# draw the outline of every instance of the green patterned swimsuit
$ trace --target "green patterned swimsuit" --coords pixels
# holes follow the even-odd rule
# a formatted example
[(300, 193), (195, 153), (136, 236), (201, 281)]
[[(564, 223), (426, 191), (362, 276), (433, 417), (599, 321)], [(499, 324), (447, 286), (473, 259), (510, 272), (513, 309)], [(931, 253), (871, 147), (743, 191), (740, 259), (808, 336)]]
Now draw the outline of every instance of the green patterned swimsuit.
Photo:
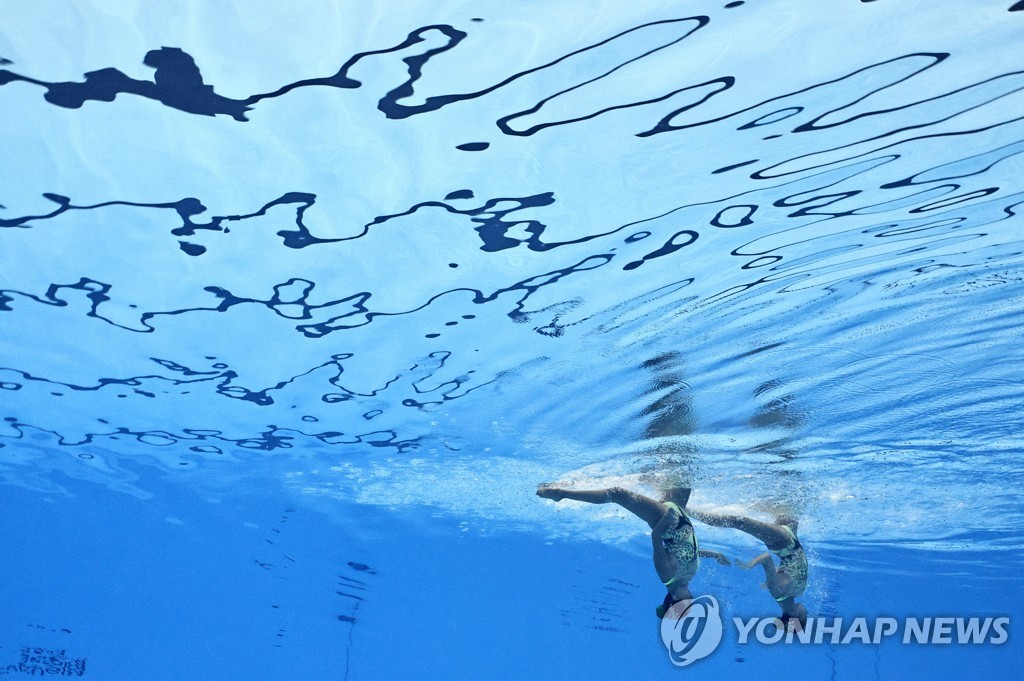
[(667, 588), (678, 582), (688, 583), (696, 573), (699, 567), (699, 551), (696, 537), (693, 526), (687, 514), (675, 503), (669, 502), (665, 505), (680, 516), (674, 528), (663, 533), (662, 540), (665, 550), (676, 559), (677, 563), (676, 571), (672, 578), (664, 584)]
[(808, 563), (803, 549), (793, 530), (787, 526), (783, 526), (793, 541), (789, 546), (773, 552), (779, 557), (779, 566), (778, 571), (790, 577), (790, 586), (784, 594), (775, 598), (778, 602), (790, 597), (795, 598), (799, 596), (805, 591), (808, 581)]

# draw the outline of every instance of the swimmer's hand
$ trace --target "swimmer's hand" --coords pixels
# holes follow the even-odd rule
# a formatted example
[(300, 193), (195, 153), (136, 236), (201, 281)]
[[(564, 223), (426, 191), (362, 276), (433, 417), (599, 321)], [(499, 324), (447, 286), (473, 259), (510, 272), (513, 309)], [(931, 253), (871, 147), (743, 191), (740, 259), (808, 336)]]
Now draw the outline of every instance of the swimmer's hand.
[(717, 561), (720, 565), (727, 566), (732, 565), (732, 561), (724, 555), (718, 552), (705, 550), (701, 549), (698, 554), (702, 557), (712, 558)]

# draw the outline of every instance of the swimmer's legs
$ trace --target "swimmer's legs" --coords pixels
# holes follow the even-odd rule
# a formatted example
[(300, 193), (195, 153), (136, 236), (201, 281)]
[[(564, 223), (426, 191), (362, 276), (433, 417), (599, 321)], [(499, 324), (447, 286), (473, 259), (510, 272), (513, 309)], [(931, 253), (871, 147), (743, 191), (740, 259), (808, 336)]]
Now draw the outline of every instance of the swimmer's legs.
[(653, 529), (670, 509), (663, 503), (629, 490), (619, 487), (615, 487), (596, 490), (570, 490), (546, 484), (538, 486), (537, 495), (557, 502), (563, 499), (569, 499), (593, 504), (614, 503), (621, 506), (646, 522)]
[(691, 509), (689, 512), (691, 516), (708, 525), (737, 529), (751, 535), (763, 542), (769, 550), (778, 551), (790, 546), (792, 539), (788, 532), (780, 525), (769, 523), (738, 515), (722, 514), (715, 514)]

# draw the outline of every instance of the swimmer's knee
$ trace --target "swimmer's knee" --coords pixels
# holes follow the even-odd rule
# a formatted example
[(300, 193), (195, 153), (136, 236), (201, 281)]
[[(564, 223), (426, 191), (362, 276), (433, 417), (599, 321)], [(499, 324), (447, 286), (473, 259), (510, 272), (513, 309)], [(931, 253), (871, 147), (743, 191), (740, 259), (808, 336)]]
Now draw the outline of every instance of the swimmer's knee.
[(612, 501), (618, 501), (632, 496), (632, 492), (622, 487), (616, 486), (615, 487), (607, 488), (606, 491), (607, 498)]

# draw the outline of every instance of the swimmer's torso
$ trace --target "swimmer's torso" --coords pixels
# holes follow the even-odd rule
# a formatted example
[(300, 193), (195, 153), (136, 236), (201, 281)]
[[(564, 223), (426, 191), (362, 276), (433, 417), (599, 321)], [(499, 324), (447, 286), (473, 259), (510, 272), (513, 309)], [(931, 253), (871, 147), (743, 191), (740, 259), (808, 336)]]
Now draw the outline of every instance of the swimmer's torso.
[(677, 582), (688, 583), (696, 573), (699, 567), (699, 550), (693, 526), (686, 514), (675, 503), (665, 504), (679, 517), (672, 529), (663, 533), (662, 542), (666, 551), (676, 559), (676, 571), (671, 579), (665, 583), (668, 587)]

